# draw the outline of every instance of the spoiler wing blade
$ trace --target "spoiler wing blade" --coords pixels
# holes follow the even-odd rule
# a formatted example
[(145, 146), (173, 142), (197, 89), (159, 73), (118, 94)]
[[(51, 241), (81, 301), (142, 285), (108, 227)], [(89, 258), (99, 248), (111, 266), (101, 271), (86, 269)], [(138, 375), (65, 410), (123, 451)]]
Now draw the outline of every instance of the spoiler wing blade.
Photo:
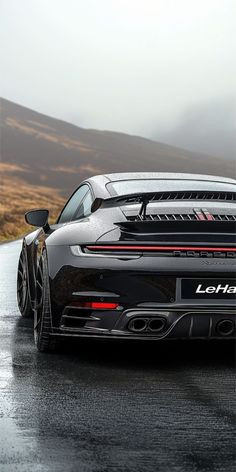
[(92, 212), (96, 211), (100, 208), (109, 208), (113, 207), (139, 203), (143, 205), (144, 214), (147, 205), (152, 202), (161, 201), (169, 201), (200, 200), (224, 201), (222, 202), (228, 201), (232, 203), (236, 202), (236, 193), (224, 192), (221, 193), (217, 192), (206, 191), (199, 189), (200, 190), (195, 189), (194, 191), (187, 190), (179, 191), (171, 191), (165, 192), (161, 191), (157, 192), (143, 193), (142, 192), (130, 194), (113, 196), (105, 199), (101, 198), (96, 198), (92, 205)]

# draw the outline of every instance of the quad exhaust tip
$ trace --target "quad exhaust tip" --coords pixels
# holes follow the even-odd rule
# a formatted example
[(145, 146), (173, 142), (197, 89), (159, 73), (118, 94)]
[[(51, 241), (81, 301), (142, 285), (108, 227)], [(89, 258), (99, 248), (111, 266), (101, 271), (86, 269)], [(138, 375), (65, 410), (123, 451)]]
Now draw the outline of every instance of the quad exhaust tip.
[(128, 327), (130, 328), (128, 329), (134, 332), (142, 332), (146, 330), (148, 325), (148, 319), (142, 318), (136, 318), (132, 320), (131, 320)]
[[(146, 332), (160, 334), (165, 331), (167, 322), (165, 318), (160, 316), (159, 317), (137, 317), (130, 320), (128, 324), (128, 329), (134, 333), (139, 333)], [(229, 319), (221, 319), (216, 325), (215, 329), (218, 334), (223, 337), (230, 336), (234, 334), (235, 330), (235, 324), (233, 320)]]
[(131, 320), (130, 321), (128, 325), (128, 329), (133, 332), (137, 333), (146, 331), (147, 332), (160, 333), (165, 330), (166, 324), (166, 320), (163, 318), (159, 317), (145, 318), (139, 317)]
[(148, 325), (148, 329), (153, 332), (162, 332), (164, 329), (166, 325), (166, 320), (163, 318), (155, 318), (150, 320)]
[(235, 326), (233, 321), (229, 319), (225, 319), (220, 321), (219, 321), (216, 326), (216, 329), (219, 335), (220, 334), (222, 336), (229, 336), (233, 334), (235, 329)]

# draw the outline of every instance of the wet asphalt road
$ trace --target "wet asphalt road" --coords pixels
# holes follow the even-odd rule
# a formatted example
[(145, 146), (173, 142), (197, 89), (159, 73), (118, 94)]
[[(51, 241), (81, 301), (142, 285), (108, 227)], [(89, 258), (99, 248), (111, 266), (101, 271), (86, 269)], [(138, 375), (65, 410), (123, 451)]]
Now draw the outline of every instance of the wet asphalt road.
[(0, 472), (25, 471), (101, 472), (188, 471), (235, 471), (234, 455), (235, 451), (234, 414), (235, 410), (234, 347), (226, 343), (175, 343), (158, 345), (107, 343), (84, 343), (79, 346), (64, 345), (62, 353), (49, 355), (37, 353), (33, 344), (32, 321), (21, 319), (17, 308), (15, 291), (17, 258), (19, 253), (20, 243), (0, 245), (0, 466)]

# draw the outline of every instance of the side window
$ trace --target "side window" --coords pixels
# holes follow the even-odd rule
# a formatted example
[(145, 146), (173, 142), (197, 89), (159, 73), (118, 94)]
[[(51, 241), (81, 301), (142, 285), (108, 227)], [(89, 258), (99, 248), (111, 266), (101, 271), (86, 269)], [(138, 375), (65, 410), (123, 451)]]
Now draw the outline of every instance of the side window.
[(88, 216), (91, 212), (91, 206), (93, 201), (92, 196), (90, 191), (89, 189), (81, 203), (81, 204), (76, 212), (73, 217), (73, 220), (79, 219)]
[(72, 220), (76, 212), (79, 208), (84, 197), (88, 192), (90, 193), (88, 185), (85, 184), (78, 188), (78, 189), (72, 196), (64, 208), (59, 218), (58, 223), (64, 223), (68, 222)]

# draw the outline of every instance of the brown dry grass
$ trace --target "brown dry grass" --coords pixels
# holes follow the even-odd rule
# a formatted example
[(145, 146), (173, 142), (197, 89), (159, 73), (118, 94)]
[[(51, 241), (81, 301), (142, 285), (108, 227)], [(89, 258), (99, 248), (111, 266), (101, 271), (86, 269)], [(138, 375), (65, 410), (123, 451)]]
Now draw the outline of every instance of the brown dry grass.
[(43, 129), (48, 129), (53, 131), (51, 133), (41, 130), (42, 126), (40, 128), (32, 126), (32, 123), (36, 123), (32, 120), (24, 122), (17, 120), (16, 118), (8, 117), (6, 120), (6, 125), (11, 128), (18, 130), (27, 135), (33, 136), (37, 139), (40, 139), (61, 145), (62, 146), (67, 149), (74, 149), (79, 151), (85, 153), (91, 154), (91, 146), (78, 139), (72, 139), (67, 136), (63, 135), (59, 135), (55, 132), (54, 132), (53, 128), (43, 126)]
[(30, 227), (25, 222), (24, 217), (24, 213), (30, 209), (35, 208), (48, 208), (50, 211), (50, 221), (54, 222), (57, 216), (64, 203), (64, 199), (59, 194), (57, 190), (47, 187), (31, 185), (7, 173), (3, 173), (0, 165), (0, 170), (1, 174), (0, 183), (0, 241), (15, 239), (21, 237), (26, 233), (30, 231)]

